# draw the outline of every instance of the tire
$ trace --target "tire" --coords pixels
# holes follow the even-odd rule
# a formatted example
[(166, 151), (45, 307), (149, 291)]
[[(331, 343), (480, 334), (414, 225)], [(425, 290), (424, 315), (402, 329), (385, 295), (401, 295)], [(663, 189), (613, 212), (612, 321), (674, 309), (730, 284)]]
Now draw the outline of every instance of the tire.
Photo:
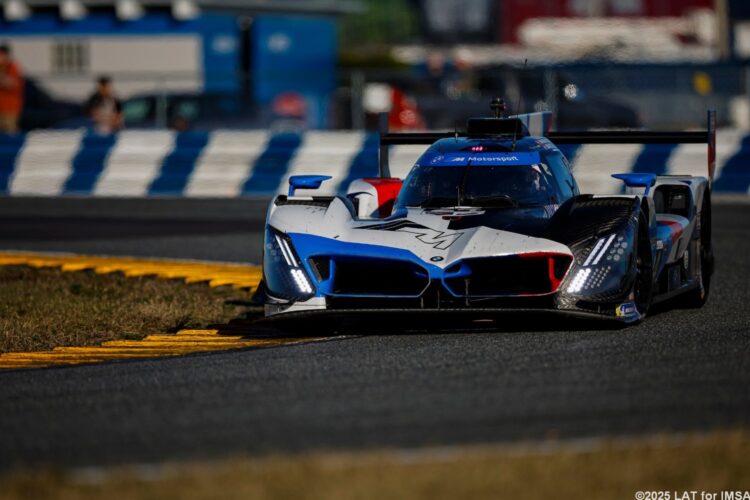
[(635, 271), (635, 278), (632, 291), (633, 297), (633, 301), (641, 319), (645, 318), (652, 303), (654, 282), (653, 277), (653, 267), (651, 247), (648, 228), (648, 219), (643, 211), (641, 211), (635, 241), (636, 254)]
[(711, 202), (708, 190), (704, 196), (702, 208), (700, 215), (700, 235), (698, 241), (698, 247), (700, 267), (699, 277), (701, 286), (685, 293), (681, 300), (681, 304), (685, 307), (692, 308), (700, 308), (707, 302), (709, 295), (714, 265), (714, 260), (711, 235), (712, 231), (711, 224)]

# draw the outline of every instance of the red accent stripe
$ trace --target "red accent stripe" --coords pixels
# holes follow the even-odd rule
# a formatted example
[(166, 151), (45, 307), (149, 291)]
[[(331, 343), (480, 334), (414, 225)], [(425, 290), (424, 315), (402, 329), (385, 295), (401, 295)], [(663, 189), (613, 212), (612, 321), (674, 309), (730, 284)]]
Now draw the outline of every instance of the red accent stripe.
[[(525, 259), (547, 259), (548, 276), (550, 284), (550, 293), (556, 292), (570, 267), (570, 263), (572, 262), (572, 257), (566, 254), (554, 252), (530, 252), (526, 253), (518, 254), (518, 257)], [(563, 276), (558, 277), (555, 273), (555, 258), (563, 258), (568, 261), (568, 265)]]
[(559, 287), (561, 279), (557, 278), (555, 274), (555, 263), (554, 258), (550, 256), (547, 258), (548, 262), (548, 274), (550, 282), (550, 285), (553, 291), (557, 290)]
[(709, 111), (708, 118), (708, 167), (709, 181), (713, 183), (715, 171), (716, 163), (716, 111)]
[(684, 229), (683, 225), (676, 221), (668, 220), (660, 220), (658, 224), (664, 224), (668, 226), (671, 232), (671, 237), (673, 244), (683, 233)]
[(378, 213), (380, 218), (385, 218), (391, 214), (395, 200), (397, 197), (402, 185), (403, 180), (396, 178), (366, 178), (361, 179), (376, 188), (378, 199)]

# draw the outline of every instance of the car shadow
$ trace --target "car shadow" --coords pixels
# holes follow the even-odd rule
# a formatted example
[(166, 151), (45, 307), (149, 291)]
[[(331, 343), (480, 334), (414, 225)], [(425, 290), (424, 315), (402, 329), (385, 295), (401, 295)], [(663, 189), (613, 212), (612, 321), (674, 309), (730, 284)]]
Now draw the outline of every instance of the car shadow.
[(588, 331), (610, 331), (619, 330), (628, 326), (616, 321), (569, 317), (539, 311), (529, 312), (417, 311), (372, 310), (358, 311), (322, 311), (286, 314), (282, 317), (265, 318), (261, 308), (252, 308), (242, 317), (220, 325), (209, 325), (225, 335), (241, 335), (248, 338), (344, 336), (416, 334), (497, 333)]

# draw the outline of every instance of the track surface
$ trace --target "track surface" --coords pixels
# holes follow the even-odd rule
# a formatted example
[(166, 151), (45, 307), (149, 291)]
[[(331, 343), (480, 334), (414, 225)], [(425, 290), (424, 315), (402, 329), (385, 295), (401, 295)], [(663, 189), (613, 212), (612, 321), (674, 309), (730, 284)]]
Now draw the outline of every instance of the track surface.
[(264, 200), (114, 199), (109, 200), (78, 198), (56, 199), (0, 198), (0, 249), (72, 252), (92, 254), (195, 259), (259, 263), (261, 259), (264, 221), (268, 200)]
[[(653, 315), (643, 324), (623, 330), (601, 330), (597, 324), (559, 332), (551, 325), (535, 324), (533, 328), (501, 325), (474, 331), (433, 334), (399, 332), (387, 323), (378, 334), (311, 344), (168, 359), (0, 373), (0, 468), (16, 463), (52, 462), (71, 465), (151, 461), (286, 450), (477, 443), (527, 439), (636, 434), (646, 432), (699, 430), (750, 424), (750, 204), (717, 204), (713, 213), (717, 267), (710, 303), (701, 310), (668, 310)], [(143, 255), (258, 262), (265, 201), (207, 201), (5, 200), (0, 200), (0, 248)]]

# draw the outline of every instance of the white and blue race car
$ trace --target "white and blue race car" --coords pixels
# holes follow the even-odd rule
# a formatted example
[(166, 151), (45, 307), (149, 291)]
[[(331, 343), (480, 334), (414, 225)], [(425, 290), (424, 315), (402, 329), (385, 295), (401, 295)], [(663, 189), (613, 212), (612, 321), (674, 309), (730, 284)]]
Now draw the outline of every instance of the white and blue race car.
[[(715, 112), (710, 111), (707, 130), (696, 132), (650, 132), (634, 131), (530, 134), (527, 125), (538, 118), (531, 115), (471, 119), (465, 133), (381, 134), (381, 178), (354, 180), (345, 196), (305, 196), (301, 190), (318, 188), (329, 176), (292, 176), (288, 195), (279, 195), (271, 202), (267, 217), (261, 289), (266, 316), (295, 317), (329, 311), (440, 311), (491, 314), (509, 311), (542, 311), (632, 323), (643, 319), (653, 303), (677, 296), (687, 304), (700, 307), (707, 299), (713, 267), (711, 239), (711, 181), (715, 158)], [(640, 173), (615, 174), (626, 186), (622, 195), (581, 194), (565, 157), (556, 145), (566, 143), (687, 143), (708, 144), (708, 177), (664, 176)], [(392, 144), (430, 144), (403, 181), (389, 177), (386, 148)]]

